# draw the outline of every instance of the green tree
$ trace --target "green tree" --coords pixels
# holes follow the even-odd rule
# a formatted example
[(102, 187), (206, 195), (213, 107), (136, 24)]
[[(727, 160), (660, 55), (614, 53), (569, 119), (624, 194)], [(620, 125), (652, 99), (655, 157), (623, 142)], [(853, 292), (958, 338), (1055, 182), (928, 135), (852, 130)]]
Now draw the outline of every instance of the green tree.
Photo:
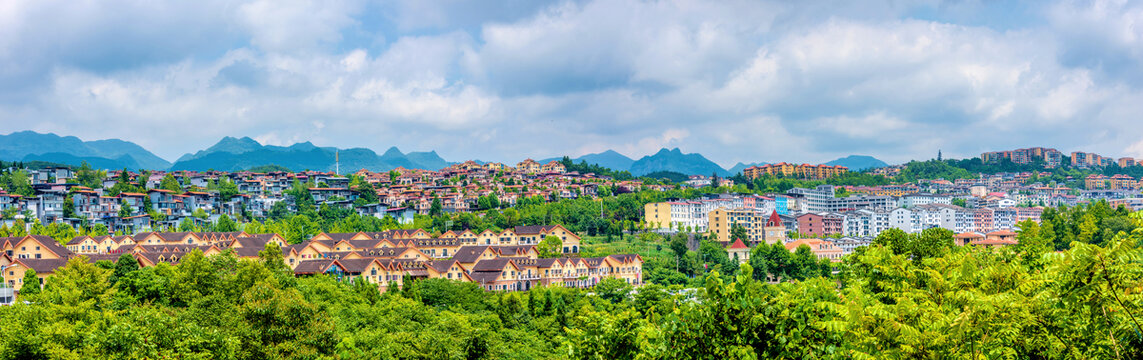
[(124, 279), (140, 268), (138, 262), (130, 253), (122, 253), (115, 263), (114, 269), (108, 281), (112, 283), (117, 283), (120, 279)]
[(68, 260), (65, 266), (58, 268), (55, 272), (47, 281), (39, 299), (44, 302), (49, 304), (71, 306), (78, 306), (82, 304), (82, 309), (98, 310), (109, 304), (116, 291), (108, 280), (111, 271), (100, 268), (93, 264), (87, 262), (86, 256), (78, 256)]
[(633, 289), (633, 286), (621, 279), (617, 278), (606, 278), (595, 285), (594, 289), (596, 294), (602, 298), (613, 303), (620, 303), (628, 300)]
[(101, 171), (93, 169), (86, 161), (83, 161), (76, 172), (76, 182), (83, 186), (95, 189), (98, 188), (102, 188), (102, 180), (105, 175), (106, 174)]
[(22, 286), (20, 292), (21, 297), (37, 295), (41, 292), (41, 282), (34, 269), (29, 268), (26, 271), (22, 280)]
[(434, 196), (431, 203), (430, 208), (429, 215), (433, 217), (439, 217), (442, 213), (442, 205), (440, 199)]
[(954, 238), (955, 234), (950, 230), (937, 227), (924, 229), (910, 244), (910, 254), (918, 261), (928, 258), (941, 256), (952, 249), (954, 245)]
[(224, 232), (233, 232), (238, 231), (238, 227), (236, 223), (227, 215), (223, 214), (219, 218), (216, 223), (214, 229), (215, 231)]
[(912, 246), (912, 237), (907, 233), (900, 229), (894, 228), (889, 228), (879, 234), (874, 239), (872, 244), (884, 246), (896, 254), (908, 254)]
[(121, 218), (124, 218), (132, 216), (133, 212), (132, 208), (126, 200), (121, 200), (120, 208), (117, 215)]
[(175, 192), (182, 192), (182, 187), (180, 183), (174, 177), (172, 173), (168, 173), (160, 180), (160, 189), (169, 190)]
[(555, 258), (563, 255), (563, 242), (559, 237), (550, 235), (544, 238), (536, 247), (540, 258)]
[(732, 242), (736, 240), (743, 240), (747, 245), (751, 241), (747, 234), (746, 229), (742, 226), (738, 224), (733, 224), (731, 230), (731, 237), (730, 241)]

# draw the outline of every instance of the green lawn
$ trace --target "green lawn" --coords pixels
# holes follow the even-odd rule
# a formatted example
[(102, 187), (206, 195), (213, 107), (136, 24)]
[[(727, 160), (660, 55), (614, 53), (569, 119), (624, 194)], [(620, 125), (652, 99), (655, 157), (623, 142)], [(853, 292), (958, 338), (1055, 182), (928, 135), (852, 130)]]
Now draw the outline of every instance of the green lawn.
[(619, 237), (613, 237), (610, 244), (605, 236), (597, 236), (593, 237), (585, 236), (581, 238), (581, 246), (582, 244), (581, 256), (586, 257), (598, 257), (615, 254), (637, 254), (642, 256), (645, 261), (652, 257), (656, 258), (673, 259), (674, 255), (662, 237), (656, 235), (643, 237), (654, 240), (647, 241), (640, 239), (640, 236), (624, 236), (624, 240), (619, 240)]

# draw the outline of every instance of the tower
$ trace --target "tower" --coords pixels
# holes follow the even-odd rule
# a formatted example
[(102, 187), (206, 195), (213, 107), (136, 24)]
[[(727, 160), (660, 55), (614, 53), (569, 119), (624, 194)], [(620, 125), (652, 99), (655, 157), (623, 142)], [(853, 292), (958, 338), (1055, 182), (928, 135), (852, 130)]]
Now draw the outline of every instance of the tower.
[(339, 150), (335, 150), (335, 174), (340, 175), (339, 166)]
[(938, 161), (942, 161), (942, 155), (941, 150), (938, 150), (938, 155), (937, 159)]
[(777, 212), (773, 211), (766, 223), (764, 229), (764, 241), (769, 244), (779, 244), (783, 243), (788, 239), (786, 234), (787, 230)]

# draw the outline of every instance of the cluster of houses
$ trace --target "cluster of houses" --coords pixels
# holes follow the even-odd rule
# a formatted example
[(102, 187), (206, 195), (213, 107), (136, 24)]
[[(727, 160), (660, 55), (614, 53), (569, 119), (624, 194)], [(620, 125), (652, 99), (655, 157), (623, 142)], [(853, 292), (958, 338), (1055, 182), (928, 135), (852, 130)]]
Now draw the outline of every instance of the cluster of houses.
[[(289, 244), (279, 234), (248, 234), (244, 232), (145, 232), (130, 236), (78, 236), (63, 246), (47, 236), (29, 236), (0, 238), (0, 271), (5, 285), (18, 291), (23, 285), (24, 273), (29, 269), (35, 270), (40, 285), (71, 258), (83, 256), (90, 262), (105, 260), (114, 262), (127, 253), (142, 267), (154, 266), (162, 263), (175, 264), (195, 249), (208, 256), (231, 252), (240, 259), (255, 259), (271, 243), (280, 248), (284, 262), (298, 276), (329, 274), (343, 281), (373, 283), (381, 292), (398, 288), (411, 279), (437, 278), (476, 283), (488, 291), (524, 291), (537, 286), (590, 287), (607, 278), (617, 278), (637, 286), (643, 283), (642, 258), (637, 255), (613, 255), (589, 258), (579, 257), (580, 243), (579, 236), (559, 225), (546, 226), (523, 226), (501, 231), (486, 230), (480, 233), (450, 231), (434, 238), (422, 229), (348, 233), (320, 233), (301, 243)], [(561, 239), (563, 256), (555, 258), (541, 258), (536, 245), (551, 235)]]
[[(644, 222), (649, 229), (667, 232), (677, 231), (714, 232), (724, 241), (730, 241), (717, 231), (736, 225), (761, 231), (772, 212), (776, 212), (789, 231), (809, 236), (835, 236), (874, 237), (884, 230), (895, 228), (914, 233), (933, 227), (942, 227), (958, 233), (974, 232), (984, 234), (1001, 230), (1016, 230), (1019, 222), (1027, 220), (1038, 222), (1044, 207), (1074, 206), (1095, 201), (1107, 201), (1113, 208), (1123, 204), (1130, 210), (1143, 210), (1143, 196), (1136, 181), (1124, 175), (1114, 176), (1103, 182), (1103, 175), (1092, 175), (1087, 179), (1095, 179), (1095, 184), (1089, 184), (1087, 189), (1076, 189), (1056, 184), (1046, 184), (1028, 181), (1039, 174), (1025, 172), (982, 175), (977, 179), (939, 180), (921, 180), (914, 183), (877, 186), (839, 186), (823, 185), (812, 188), (793, 188), (784, 193), (763, 195), (743, 194), (718, 194), (696, 199), (678, 200), (647, 204), (644, 208)], [(1107, 185), (1104, 189), (1096, 184)]]
[[(354, 174), (373, 185), (378, 201), (364, 205), (356, 201), (360, 194), (350, 187), (350, 178), (330, 172), (270, 172), (264, 173), (206, 171), (151, 172), (145, 180), (132, 171), (127, 174), (132, 183), (146, 185), (143, 191), (113, 194), (107, 191), (116, 184), (120, 176), (119, 171), (109, 171), (100, 188), (85, 187), (75, 182), (76, 173), (65, 166), (28, 171), (34, 196), (23, 196), (0, 190), (0, 210), (15, 214), (29, 223), (35, 218), (44, 223), (56, 222), (102, 224), (111, 230), (128, 233), (177, 226), (183, 219), (190, 218), (200, 209), (211, 217), (197, 221), (214, 221), (220, 215), (266, 217), (276, 204), (284, 203), (291, 212), (297, 210), (295, 201), (288, 193), (295, 183), (312, 184), (308, 189), (317, 204), (352, 209), (363, 216), (392, 217), (400, 224), (411, 223), (415, 214), (429, 214), (434, 200), (440, 202), (442, 211), (446, 213), (477, 210), (480, 198), (494, 197), (502, 208), (513, 206), (521, 199), (537, 197), (552, 201), (561, 199), (596, 196), (601, 185), (632, 192), (645, 189), (667, 189), (665, 185), (650, 185), (635, 181), (615, 181), (609, 177), (568, 171), (562, 163), (555, 161), (544, 164), (528, 159), (513, 167), (498, 163), (479, 164), (472, 161), (457, 164), (435, 171), (399, 168), (388, 172), (358, 171)], [(220, 182), (231, 182), (237, 187), (237, 194), (226, 198), (218, 191), (209, 189)], [(170, 174), (184, 190), (174, 191), (161, 188), (162, 179)], [(64, 201), (70, 198), (75, 211), (74, 217), (65, 217)], [(155, 212), (163, 215), (161, 219), (151, 218)]]
[[(831, 238), (805, 238), (791, 239), (787, 237), (787, 228), (778, 212), (772, 212), (766, 219), (763, 226), (756, 228), (746, 227), (746, 238), (730, 236), (730, 229), (723, 227), (717, 227), (713, 230), (718, 236), (718, 241), (726, 248), (730, 258), (744, 263), (749, 261), (751, 249), (761, 243), (774, 244), (782, 244), (788, 251), (795, 252), (800, 246), (806, 246), (818, 259), (827, 259), (833, 262), (841, 262), (844, 256), (850, 254), (858, 247), (871, 245), (874, 236), (850, 236)], [(1009, 230), (996, 230), (981, 234), (972, 230), (954, 235), (954, 243), (959, 246), (999, 247), (1017, 245), (1016, 232)], [(727, 216), (728, 212), (717, 210), (711, 214), (712, 220), (720, 216)]]

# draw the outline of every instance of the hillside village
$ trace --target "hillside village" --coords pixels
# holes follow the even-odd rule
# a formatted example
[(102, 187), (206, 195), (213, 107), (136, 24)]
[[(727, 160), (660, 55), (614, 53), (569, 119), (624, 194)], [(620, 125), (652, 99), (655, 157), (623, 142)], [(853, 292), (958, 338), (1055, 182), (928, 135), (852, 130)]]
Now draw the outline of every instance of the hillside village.
[[(428, 214), (436, 200), (444, 213), (464, 212), (479, 209), (481, 198), (491, 200), (499, 207), (511, 207), (524, 198), (541, 198), (550, 201), (598, 196), (601, 186), (619, 191), (662, 190), (672, 186), (630, 180), (618, 181), (606, 176), (568, 171), (562, 163), (554, 160), (544, 164), (528, 159), (512, 167), (497, 163), (480, 164), (470, 161), (453, 165), (436, 171), (399, 168), (383, 174), (362, 169), (351, 175), (369, 184), (369, 189), (351, 185), (351, 177), (328, 172), (234, 172), (156, 171), (146, 174), (132, 172), (108, 171), (97, 189), (76, 183), (77, 171), (66, 167), (53, 167), (27, 171), (34, 196), (23, 196), (0, 189), (0, 210), (12, 214), (5, 219), (23, 218), (30, 222), (103, 225), (112, 232), (132, 233), (152, 229), (175, 228), (185, 219), (198, 222), (213, 222), (221, 215), (265, 218), (277, 206), (288, 213), (297, 211), (295, 200), (289, 193), (295, 183), (302, 184), (317, 204), (352, 210), (363, 216), (391, 217), (401, 224), (411, 223), (415, 214)], [(139, 184), (142, 191), (111, 193), (116, 183)], [(220, 184), (232, 186), (230, 193), (218, 190)], [(168, 178), (175, 183), (176, 191), (162, 182)], [(65, 216), (66, 206), (74, 206), (74, 213)], [(372, 193), (363, 195), (373, 201), (360, 200), (365, 190)]]
[[(149, 232), (120, 236), (78, 236), (62, 246), (50, 237), (34, 235), (0, 238), (0, 265), (4, 284), (18, 291), (24, 286), (26, 272), (33, 270), (41, 285), (71, 258), (81, 257), (90, 262), (136, 261), (140, 268), (162, 264), (175, 265), (193, 253), (203, 256), (217, 256), (224, 253), (243, 259), (279, 258), (266, 252), (280, 251), (280, 259), (296, 276), (333, 275), (341, 281), (370, 283), (382, 292), (401, 288), (406, 281), (435, 278), (477, 283), (487, 291), (524, 291), (539, 286), (590, 288), (606, 278), (617, 278), (636, 286), (643, 284), (642, 257), (632, 254), (617, 254), (600, 257), (579, 257), (580, 237), (559, 225), (547, 226), (521, 226), (497, 232), (489, 230), (477, 234), (470, 231), (448, 232), (435, 237), (423, 230), (395, 230), (366, 233), (321, 233), (302, 243), (288, 244), (280, 234), (250, 234), (243, 232)], [(558, 238), (561, 245), (552, 256), (541, 258), (541, 242), (548, 237)]]
[[(400, 167), (384, 173), (362, 169), (347, 175), (314, 171), (169, 171), (96, 171), (59, 166), (25, 171), (34, 195), (17, 195), (0, 188), (0, 204), (4, 225), (61, 223), (76, 227), (104, 226), (109, 233), (77, 236), (61, 248), (33, 235), (6, 239), (7, 283), (19, 282), (18, 268), (34, 269), (45, 277), (72, 256), (88, 256), (88, 261), (117, 260), (117, 254), (129, 253), (143, 266), (175, 262), (195, 249), (212, 256), (231, 249), (241, 258), (257, 257), (267, 243), (279, 245), (284, 260), (296, 274), (333, 273), (354, 278), (365, 272), (383, 271), (384, 276), (370, 278), (382, 291), (406, 276), (440, 276), (478, 282), (487, 290), (515, 290), (556, 281), (562, 286), (591, 286), (595, 275), (616, 274), (613, 269), (597, 269), (632, 263), (634, 254), (579, 259), (579, 236), (558, 224), (567, 257), (555, 260), (538, 258), (536, 232), (553, 231), (551, 227), (520, 227), (482, 231), (456, 230), (434, 233), (418, 230), (346, 234), (321, 234), (292, 245), (280, 235), (173, 231), (188, 224), (211, 224), (223, 217), (253, 219), (300, 211), (299, 190), (308, 198), (306, 206), (336, 208), (409, 226), (418, 215), (463, 213), (513, 207), (523, 200), (555, 202), (565, 199), (593, 199), (621, 193), (709, 187), (715, 180), (720, 188), (734, 188), (735, 180), (694, 175), (679, 183), (615, 179), (609, 176), (567, 170), (567, 160), (542, 163), (528, 159), (515, 164), (462, 162), (435, 171)], [(1003, 246), (1016, 244), (1014, 235), (1022, 221), (1039, 222), (1045, 208), (1105, 201), (1112, 207), (1143, 208), (1139, 181), (1131, 176), (1091, 174), (1079, 182), (1083, 189), (1039, 181), (1052, 175), (1046, 172), (979, 174), (977, 178), (929, 179), (873, 186), (823, 185), (762, 194), (729, 192), (699, 193), (699, 197), (641, 204), (639, 229), (663, 234), (692, 233), (720, 243), (731, 257), (745, 263), (758, 244), (781, 244), (791, 251), (806, 245), (819, 258), (836, 262), (891, 228), (913, 235), (933, 227), (951, 230), (960, 245)], [(738, 181), (783, 178), (825, 181), (848, 174), (844, 166), (781, 163), (745, 167)], [(1065, 157), (1077, 167), (1109, 165), (1094, 154), (1063, 157), (1052, 149), (1035, 148), (982, 154), (983, 162), (1043, 162), (1045, 169), (1059, 166)], [(582, 265), (575, 281), (530, 277), (535, 274)], [(901, 166), (891, 166), (868, 171), (891, 178), (900, 174)], [(493, 265), (513, 280), (478, 274)], [(624, 279), (633, 284), (642, 283), (640, 275)], [(641, 275), (641, 266), (630, 266), (626, 270)], [(528, 275), (527, 282), (514, 277), (519, 271)], [(25, 253), (25, 241), (38, 250)], [(102, 175), (93, 185), (91, 174)], [(455, 272), (440, 271), (455, 266)], [(1137, 164), (1121, 159), (1129, 167)]]

